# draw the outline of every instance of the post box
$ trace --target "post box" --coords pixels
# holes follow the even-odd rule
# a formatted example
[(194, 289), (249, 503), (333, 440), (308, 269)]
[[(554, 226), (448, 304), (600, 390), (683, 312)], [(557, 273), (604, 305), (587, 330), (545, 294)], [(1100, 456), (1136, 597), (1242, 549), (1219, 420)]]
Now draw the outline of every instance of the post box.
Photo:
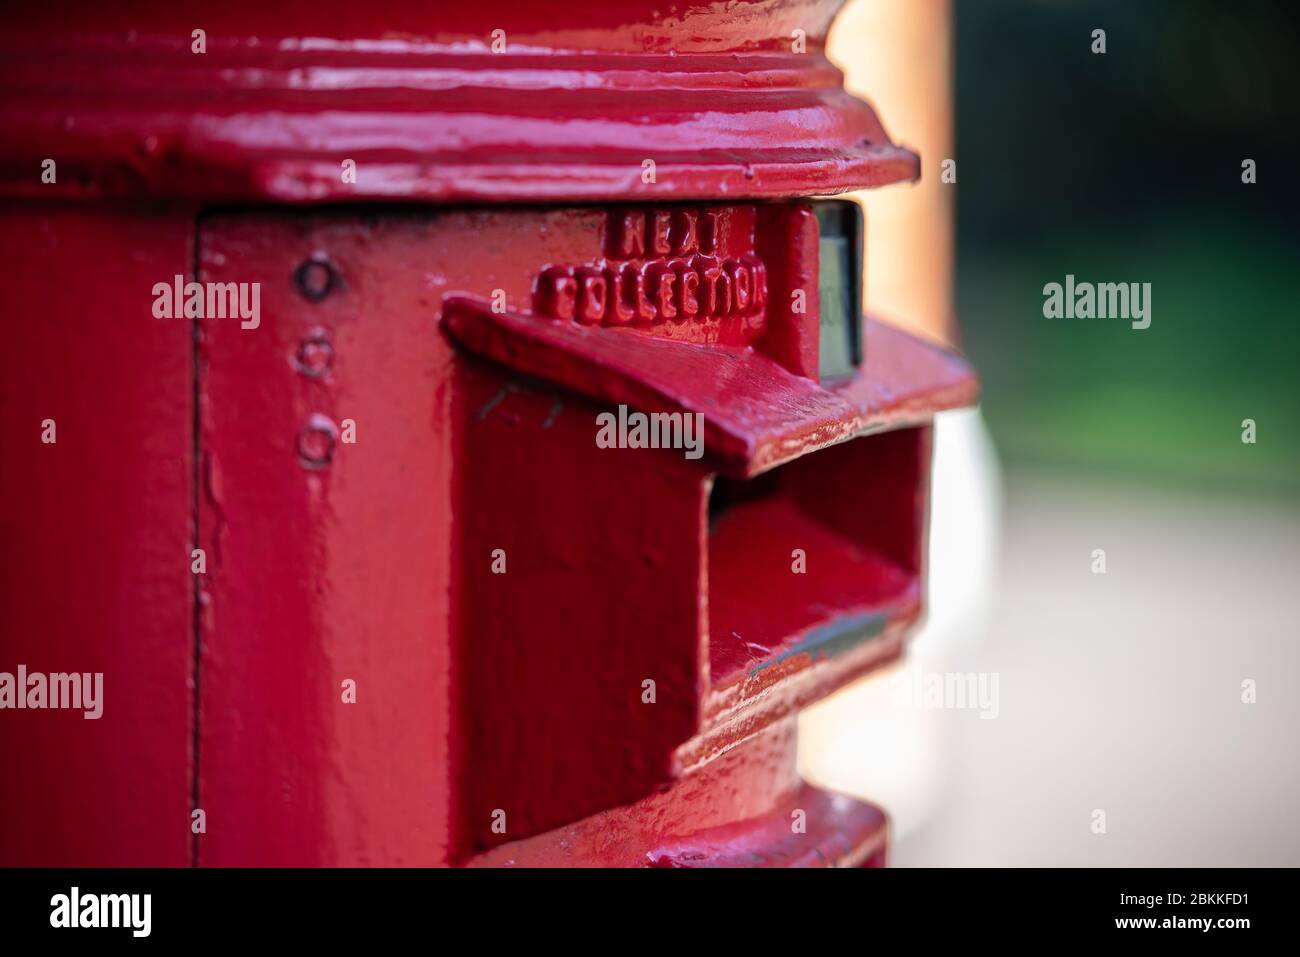
[(883, 811), (800, 782), (794, 767), (798, 710), (898, 656), (923, 604), (931, 418), (975, 399), (974, 377), (961, 359), (862, 314), (862, 211), (834, 194), (917, 178), (919, 158), (889, 140), (872, 109), (846, 93), (822, 46), (838, 0), (668, 6), (636, 0), (456, 5), (292, 3), (191, 14), (164, 3), (23, 13), (0, 40), (0, 229), (10, 290), (10, 342), (1, 359), (0, 671), (102, 675), (102, 715), (45, 707), (0, 710), (0, 863), (50, 865), (461, 865), (766, 866), (883, 864), (887, 847)]

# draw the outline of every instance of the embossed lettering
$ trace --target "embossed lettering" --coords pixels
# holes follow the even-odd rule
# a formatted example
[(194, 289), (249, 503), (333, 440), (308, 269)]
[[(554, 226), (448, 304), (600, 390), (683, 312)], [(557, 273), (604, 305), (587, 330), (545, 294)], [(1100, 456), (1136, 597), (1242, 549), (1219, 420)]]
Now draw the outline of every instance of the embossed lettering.
[(676, 255), (681, 256), (696, 252), (698, 248), (697, 219), (695, 211), (679, 210), (675, 214), (671, 238), (673, 251)]
[(699, 312), (697, 293), (700, 277), (698, 273), (683, 260), (679, 260), (674, 263), (673, 268), (677, 277), (678, 287), (677, 307), (680, 314), (683, 319), (695, 317)]
[(598, 269), (591, 267), (582, 267), (575, 271), (579, 287), (578, 303), (579, 301), (578, 318), (580, 322), (592, 324), (599, 322), (603, 316), (605, 311), (608, 285), (604, 274)]
[[(623, 325), (631, 323), (635, 317), (635, 310), (630, 303), (635, 291), (635, 273), (631, 267), (625, 266), (621, 268), (609, 270), (610, 286), (608, 297), (609, 303), (605, 321), (611, 325)], [(630, 289), (633, 295), (628, 294)]]
[(549, 266), (540, 274), (535, 289), (535, 307), (540, 314), (559, 319), (612, 326), (655, 323), (670, 320), (704, 322), (732, 316), (760, 316), (767, 304), (766, 266), (753, 252), (733, 248), (730, 232), (734, 207), (674, 208), (617, 210), (611, 213), (607, 231), (607, 260), (572, 266)]
[(633, 259), (643, 257), (645, 250), (645, 240), (646, 218), (643, 212), (624, 211), (621, 215), (615, 248), (615, 255), (620, 259)]
[(750, 304), (751, 282), (751, 274), (749, 268), (743, 263), (733, 260), (728, 260), (723, 266), (732, 280), (736, 311), (745, 312)]
[(660, 264), (654, 267), (655, 288), (656, 292), (655, 305), (658, 316), (664, 319), (674, 319), (677, 315), (677, 311), (673, 301), (673, 288), (676, 277), (670, 267)]
[(575, 317), (575, 309), (577, 285), (571, 270), (565, 267), (554, 266), (544, 271), (539, 284), (540, 312), (560, 319), (571, 320)]
[(656, 210), (652, 216), (652, 229), (650, 247), (657, 256), (668, 256), (672, 251), (670, 240), (670, 233), (672, 217), (672, 210)]

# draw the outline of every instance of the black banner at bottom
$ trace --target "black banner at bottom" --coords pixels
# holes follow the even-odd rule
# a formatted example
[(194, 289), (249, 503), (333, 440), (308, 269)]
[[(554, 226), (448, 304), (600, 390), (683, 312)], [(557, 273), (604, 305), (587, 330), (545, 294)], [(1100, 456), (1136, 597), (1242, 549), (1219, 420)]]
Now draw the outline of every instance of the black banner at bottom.
[(80, 944), (227, 943), (285, 940), (296, 944), (401, 941), (434, 933), (485, 931), (496, 943), (513, 931), (534, 947), (554, 934), (560, 942), (590, 933), (592, 940), (607, 939), (611, 922), (639, 939), (660, 929), (680, 935), (687, 920), (715, 926), (724, 937), (744, 937), (782, 925), (816, 934), (855, 935), (859, 942), (971, 943), (973, 931), (987, 942), (1102, 938), (1179, 946), (1196, 939), (1229, 946), (1263, 932), (1267, 939), (1290, 929), (1289, 902), (1294, 873), (1284, 870), (1067, 870), (655, 871), (533, 871), (505, 870), (0, 870), (0, 920), (6, 942), (43, 938)]

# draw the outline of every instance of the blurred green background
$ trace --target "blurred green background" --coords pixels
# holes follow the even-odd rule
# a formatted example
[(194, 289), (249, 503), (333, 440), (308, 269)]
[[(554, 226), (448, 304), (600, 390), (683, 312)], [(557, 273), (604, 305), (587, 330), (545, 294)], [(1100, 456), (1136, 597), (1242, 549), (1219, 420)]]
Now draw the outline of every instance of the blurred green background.
[[(982, 374), (986, 418), (1005, 462), (1057, 465), (1082, 475), (1099, 473), (1236, 494), (1300, 496), (1300, 319), (1295, 282), (1300, 272), (1295, 138), (1300, 120), (1300, 4), (1195, 0), (1089, 3), (961, 0), (955, 4), (958, 186), (958, 307), (965, 347)], [(1122, 320), (1046, 319), (1042, 314), (1044, 283), (1062, 282), (1069, 272), (1079, 281), (1152, 283), (1152, 325), (1141, 332)], [(1241, 421), (1257, 421), (1257, 444), (1241, 443)], [(1257, 161), (1257, 183), (1241, 183), (1244, 158)], [(1091, 53), (1091, 32), (1106, 30), (1107, 53)]]

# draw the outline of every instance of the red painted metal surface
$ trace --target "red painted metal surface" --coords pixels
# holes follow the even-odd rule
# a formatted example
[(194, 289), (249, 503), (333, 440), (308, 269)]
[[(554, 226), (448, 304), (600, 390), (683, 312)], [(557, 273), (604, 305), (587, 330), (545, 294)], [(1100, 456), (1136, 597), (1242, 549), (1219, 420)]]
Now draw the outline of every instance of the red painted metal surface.
[[(236, 214), (206, 218), (200, 232), (201, 277), (216, 282), (244, 276), (263, 283), (269, 332), (253, 337), (233, 325), (204, 327), (199, 370), (204, 462), (201, 537), (215, 557), (206, 586), (200, 717), (203, 806), (217, 819), (252, 820), (266, 837), (251, 848), (241, 832), (210, 835), (200, 844), (201, 863), (406, 863), (455, 859), (647, 796), (898, 652), (902, 629), (917, 617), (928, 441), (916, 427), (806, 455), (770, 474), (782, 487), (709, 523), (711, 475), (723, 447), (697, 463), (671, 450), (600, 449), (594, 441), (597, 403), (569, 390), (563, 362), (528, 361), (531, 339), (504, 349), (532, 378), (461, 356), (440, 330), (464, 300), (443, 299), (444, 290), (504, 290), (508, 302), (530, 303), (540, 264), (603, 246), (610, 215), (582, 209), (387, 214), (358, 223), (352, 214)], [(871, 393), (872, 365), (842, 391), (890, 397), (872, 410), (890, 424), (915, 425), (971, 382), (957, 361), (882, 326), (867, 342), (881, 368)], [(693, 350), (717, 372), (745, 359), (732, 349), (597, 326), (590, 335), (625, 340), (653, 368), (669, 373), (684, 366), (678, 356), (654, 363), (662, 344)], [(331, 423), (357, 422), (357, 444), (336, 443), (327, 468), (304, 467), (298, 438), (321, 415)], [(311, 260), (329, 265), (332, 292), (314, 302), (292, 280)], [(306, 375), (298, 359), (306, 342), (328, 345), (331, 363), (323, 376)], [(779, 369), (778, 387), (727, 396), (731, 404), (771, 402), (792, 377)], [(714, 401), (710, 376), (695, 375), (684, 409)], [(797, 545), (813, 555), (815, 575), (790, 576), (789, 553)], [(501, 317), (550, 329), (580, 328), (573, 322), (505, 313)], [(339, 684), (354, 679), (366, 707), (339, 707)], [(646, 679), (656, 682), (655, 704), (640, 700)], [(464, 261), (465, 242), (493, 253)], [(505, 556), (506, 574), (492, 571), (497, 548)], [(504, 835), (491, 830), (498, 810), (506, 815)], [(610, 382), (619, 366), (597, 363)]]
[(952, 355), (881, 323), (867, 322), (867, 362), (864, 370), (846, 385), (828, 389), (810, 379), (790, 373), (777, 362), (754, 348), (701, 348), (667, 339), (649, 339), (638, 334), (586, 329), (578, 325), (536, 321), (534, 317), (507, 313), (494, 314), (486, 302), (456, 297), (448, 302), (444, 317), (449, 333), (464, 346), (528, 374), (541, 375), (583, 394), (612, 403), (672, 412), (697, 411), (705, 416), (706, 437), (721, 469), (731, 474), (752, 475), (812, 451), (868, 432), (925, 422), (938, 410), (968, 405), (977, 391), (964, 363)]
[(470, 866), (514, 867), (595, 866), (618, 867), (773, 867), (884, 866), (886, 853), (886, 821), (882, 812), (870, 806), (802, 784), (794, 770), (796, 736), (793, 718), (766, 728), (743, 748), (733, 750), (664, 791), (629, 806), (611, 809), (562, 828), (490, 850), (470, 860)]
[[(648, 2), (482, 5), (430, 12), (398, 3), (328, 6), (293, 3), (205, 13), (201, 24), (167, 4), (31, 13), (0, 40), (0, 229), (18, 320), (1, 360), (0, 668), (105, 672), (105, 714), (0, 711), (0, 760), (28, 771), (0, 790), (0, 864), (611, 864), (641, 866), (883, 864), (886, 826), (879, 810), (802, 785), (794, 771), (794, 716), (803, 707), (897, 655), (921, 608), (932, 414), (975, 398), (966, 365), (883, 324), (866, 323), (866, 365), (835, 386), (818, 383), (818, 225), (806, 201), (773, 202), (914, 177), (917, 159), (888, 141), (870, 108), (847, 95), (820, 50), (834, 1), (693, 4), (669, 13)], [(260, 321), (156, 318), (152, 290), (177, 278), (258, 285)], [(621, 404), (641, 412), (702, 416), (704, 449), (600, 447), (596, 416)], [(58, 420), (58, 444), (40, 443), (43, 419)], [(42, 157), (58, 158), (58, 181), (41, 182)], [(189, 53), (193, 28), (207, 30), (207, 53)], [(790, 52), (792, 30), (807, 31), (807, 53)], [(356, 183), (339, 178), (342, 160), (357, 161)], [(190, 574), (196, 545), (207, 568)]]
[[(81, 710), (0, 710), (0, 864), (42, 866), (95, 864), (182, 865), (188, 862), (191, 771), (192, 578), (189, 569), (192, 528), (190, 461), (192, 446), (191, 340), (188, 324), (151, 321), (149, 287), (160, 272), (185, 271), (192, 256), (192, 217), (166, 211), (145, 213), (5, 204), (0, 210), (0, 260), (5, 263), (6, 339), (0, 362), (0, 672), (102, 673), (102, 716), (87, 720)], [(54, 422), (53, 443), (42, 442), (46, 420)]]
[[(452, 400), (452, 356), (435, 332), (436, 293), (427, 282), (430, 248), (449, 248), (452, 224), (416, 219), (360, 227), (352, 216), (322, 220), (262, 214), (206, 217), (199, 225), (199, 277), (204, 281), (262, 282), (263, 327), (252, 331), (218, 321), (202, 326), (198, 370), (202, 479), (199, 502), (200, 540), (212, 557), (204, 588), (199, 722), (200, 798), (211, 826), (196, 847), (199, 864), (415, 864), (445, 860), (449, 838), (451, 652), (448, 641), (454, 453), (446, 411)], [(294, 280), (299, 266), (323, 250), (338, 278), (329, 294), (313, 302)], [(342, 704), (344, 680), (356, 681), (356, 705)], [(342, 430), (347, 418), (356, 422), (356, 444), (344, 444)]]
[[(492, 4), (366, 3), (363, 9), (295, 0), (270, 6), (236, 5), (196, 13), (166, 2), (86, 6), (73, 17), (53, 6), (9, 14), (3, 43), (7, 95), (0, 107), (0, 192), (12, 195), (175, 196), (305, 202), (358, 200), (609, 200), (779, 196), (832, 192), (916, 177), (916, 156), (890, 143), (873, 111), (843, 91), (840, 73), (823, 57), (824, 37), (839, 0), (695, 3), (674, 11), (650, 0)], [(48, 156), (59, 156), (67, 174), (50, 190), (30, 173)], [(339, 165), (347, 158), (357, 163), (356, 183), (343, 182)], [(194, 54), (191, 33), (206, 29), (206, 53)], [(656, 162), (655, 182), (642, 180), (645, 159)], [(791, 52), (795, 30), (802, 31), (805, 52)], [(89, 96), (89, 90), (112, 90), (113, 97)]]

